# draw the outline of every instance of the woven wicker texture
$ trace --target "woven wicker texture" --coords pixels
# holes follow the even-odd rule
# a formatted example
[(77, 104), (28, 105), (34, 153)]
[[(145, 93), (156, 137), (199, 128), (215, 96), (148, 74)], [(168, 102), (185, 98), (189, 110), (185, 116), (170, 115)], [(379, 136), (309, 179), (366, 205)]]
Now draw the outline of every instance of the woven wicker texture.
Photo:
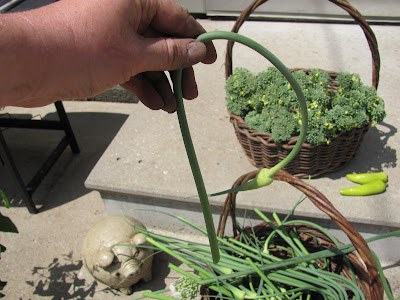
[[(378, 273), (376, 263), (366, 242), (363, 238), (346, 219), (321, 192), (294, 176), (283, 170), (277, 172), (274, 179), (286, 182), (306, 195), (318, 209), (327, 214), (346, 235), (354, 246), (359, 256), (355, 253), (347, 254), (357, 276), (357, 282), (359, 286), (368, 300), (379, 300), (383, 299), (383, 284)], [(306, 234), (301, 234), (300, 237), (302, 241), (311, 252), (314, 248), (316, 252), (322, 249), (317, 243), (322, 242), (322, 248), (328, 249), (336, 246), (333, 242), (319, 231), (303, 224), (296, 224), (296, 229), (303, 233), (310, 233), (316, 237), (318, 237), (318, 241)], [(226, 198), (220, 217), (217, 232), (218, 236), (223, 237), (228, 217), (231, 216), (234, 236), (238, 238), (238, 232), (235, 210), (236, 212), (236, 197), (237, 193), (230, 193)], [(349, 270), (343, 262), (343, 258), (340, 257), (333, 260), (330, 268), (332, 272), (337, 272), (346, 277), (350, 278)], [(258, 237), (262, 237), (267, 235), (271, 232), (271, 228), (264, 222), (253, 227)], [(254, 178), (258, 172), (258, 170), (243, 175), (237, 179), (233, 186), (235, 187), (245, 183)], [(206, 295), (210, 292), (204, 286), (202, 289), (202, 295)], [(211, 299), (207, 295), (202, 299)]]
[[(369, 129), (369, 125), (342, 133), (332, 140), (330, 144), (325, 143), (317, 146), (305, 142), (300, 152), (293, 161), (286, 166), (285, 170), (299, 177), (315, 177), (320, 175), (338, 170), (351, 160), (358, 151), (364, 136)], [(297, 137), (293, 137), (285, 144), (277, 144), (273, 142), (270, 134), (261, 132), (255, 130), (251, 130), (242, 118), (229, 112), (230, 116), (230, 121), (233, 125), (237, 137), (247, 156), (252, 164), (257, 167), (263, 167), (270, 168), (275, 165), (285, 157), (290, 152), (297, 140)], [(353, 17), (355, 21), (362, 29), (368, 42), (372, 57), (372, 85), (377, 89), (379, 80), (380, 59), (377, 42), (376, 38), (372, 30), (362, 15), (352, 6), (346, 0), (328, 0), (346, 11)], [(256, 0), (246, 9), (241, 14), (235, 22), (232, 32), (238, 32), (243, 23), (247, 20), (257, 7), (269, 0)], [(232, 53), (234, 42), (228, 40), (225, 61), (225, 71), (227, 79), (232, 73)], [(329, 72), (332, 84), (334, 86), (337, 73), (333, 72)]]

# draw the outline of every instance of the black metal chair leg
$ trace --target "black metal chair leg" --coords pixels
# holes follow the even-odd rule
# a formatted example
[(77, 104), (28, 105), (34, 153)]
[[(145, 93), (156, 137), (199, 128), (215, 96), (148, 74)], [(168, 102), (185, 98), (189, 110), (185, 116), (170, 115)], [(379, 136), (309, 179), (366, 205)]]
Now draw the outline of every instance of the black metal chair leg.
[(38, 210), (33, 202), (31, 193), (27, 189), (27, 188), (22, 179), (15, 164), (11, 154), (9, 151), (1, 130), (0, 131), (0, 156), (6, 170), (10, 175), (18, 188), (21, 192), (24, 202), (27, 208), (30, 213), (34, 214), (38, 213)]
[(60, 121), (64, 129), (66, 135), (69, 142), (69, 144), (73, 153), (80, 153), (80, 150), (73, 132), (68, 118), (63, 105), (61, 101), (56, 101), (55, 104)]

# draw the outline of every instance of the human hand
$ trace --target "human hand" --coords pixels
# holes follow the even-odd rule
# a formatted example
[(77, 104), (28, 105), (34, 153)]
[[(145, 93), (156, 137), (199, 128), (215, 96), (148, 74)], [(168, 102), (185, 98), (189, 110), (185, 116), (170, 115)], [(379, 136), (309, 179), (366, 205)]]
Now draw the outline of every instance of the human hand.
[(137, 95), (142, 102), (151, 109), (162, 109), (168, 112), (175, 112), (176, 103), (167, 78), (163, 71), (184, 68), (183, 85), (183, 95), (187, 100), (197, 97), (197, 89), (192, 65), (199, 62), (212, 63), (216, 60), (216, 51), (211, 43), (201, 44), (193, 39), (205, 31), (201, 25), (181, 6), (173, 0), (120, 0), (116, 1), (102, 0), (62, 0), (42, 8), (17, 14), (18, 24), (32, 31), (23, 43), (28, 45), (30, 59), (22, 60), (25, 62), (22, 77), (17, 75), (10, 77), (30, 82), (30, 90), (15, 100), (18, 106), (40, 106), (59, 100), (88, 97), (95, 95), (118, 84)]
[(138, 74), (122, 85), (126, 89), (136, 94), (146, 106), (153, 109), (157, 109), (161, 108), (168, 112), (174, 112), (176, 109), (176, 101), (166, 76), (162, 70), (174, 70), (183, 68), (182, 85), (184, 99), (193, 99), (197, 97), (197, 87), (193, 69), (191, 65), (201, 62), (208, 64), (213, 63), (216, 59), (216, 53), (213, 44), (210, 42), (205, 44), (197, 42), (192, 39), (205, 32), (201, 25), (191, 16), (185, 8), (174, 1), (148, 1), (144, 0), (148, 6), (147, 8), (155, 14), (153, 18), (146, 18), (136, 19), (140, 22), (137, 33), (145, 38), (145, 42), (149, 45), (147, 50), (142, 51), (148, 56), (143, 59), (146, 64), (155, 63), (152, 67), (156, 71), (148, 70), (145, 65), (144, 69), (148, 72)]

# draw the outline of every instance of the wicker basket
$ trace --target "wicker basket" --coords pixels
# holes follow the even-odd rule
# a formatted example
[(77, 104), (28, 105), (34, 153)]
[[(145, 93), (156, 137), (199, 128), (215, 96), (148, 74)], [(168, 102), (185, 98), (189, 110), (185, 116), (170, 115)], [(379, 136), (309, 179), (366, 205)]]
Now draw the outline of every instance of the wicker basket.
[[(341, 213), (337, 211), (329, 200), (320, 192), (313, 187), (285, 171), (280, 170), (275, 174), (275, 180), (285, 181), (302, 192), (309, 198), (316, 207), (328, 215), (347, 236), (357, 250), (358, 256), (355, 252), (346, 254), (357, 276), (357, 283), (360, 288), (368, 300), (382, 300), (384, 291), (383, 284), (378, 273), (376, 263), (366, 242)], [(311, 254), (313, 248), (317, 251), (336, 247), (334, 243), (327, 237), (319, 231), (304, 224), (295, 224), (297, 231), (305, 234), (299, 234), (302, 241)], [(236, 193), (232, 193), (227, 196), (221, 213), (217, 231), (218, 236), (223, 237), (228, 217), (230, 215), (232, 219), (233, 229), (233, 233), (236, 238), (239, 238), (235, 212), (236, 208)], [(351, 279), (349, 270), (344, 262), (341, 256), (331, 260), (330, 270)], [(271, 228), (264, 221), (258, 225), (253, 227), (254, 231), (258, 237), (266, 236), (271, 232)], [(255, 177), (258, 172), (258, 170), (246, 174), (237, 179), (233, 186), (235, 187), (247, 182)], [(208, 296), (212, 293), (206, 287), (201, 286), (201, 294), (204, 299), (215, 299)], [(253, 231), (248, 228), (246, 230), (250, 233)], [(317, 238), (311, 238), (312, 235)]]
[[(285, 167), (285, 170), (294, 175), (300, 177), (315, 177), (325, 173), (336, 171), (341, 168), (352, 159), (359, 149), (364, 136), (370, 127), (369, 124), (363, 127), (354, 129), (340, 134), (329, 144), (325, 143), (317, 146), (305, 142), (300, 152), (293, 161)], [(278, 144), (273, 141), (270, 134), (250, 129), (242, 117), (230, 113), (230, 121), (233, 125), (237, 137), (247, 156), (252, 164), (257, 167), (262, 167), (271, 168), (284, 158), (293, 149), (298, 137), (293, 137), (285, 144)], [(328, 0), (346, 10), (362, 28), (367, 39), (372, 55), (372, 85), (377, 88), (379, 80), (380, 58), (376, 39), (374, 33), (362, 15), (345, 0)], [(247, 9), (243, 11), (235, 23), (232, 32), (237, 32), (241, 26), (249, 17), (256, 8), (268, 0), (255, 0)], [(226, 79), (232, 74), (232, 50), (234, 42), (228, 40), (225, 62), (225, 67)], [(337, 73), (333, 72), (329, 72), (333, 86)]]

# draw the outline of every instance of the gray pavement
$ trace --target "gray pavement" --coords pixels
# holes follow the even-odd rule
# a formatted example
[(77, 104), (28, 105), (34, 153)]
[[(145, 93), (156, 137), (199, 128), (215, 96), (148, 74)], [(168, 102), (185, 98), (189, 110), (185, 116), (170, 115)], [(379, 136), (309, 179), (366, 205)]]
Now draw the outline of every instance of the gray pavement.
[[(1, 207), (1, 212), (15, 221), (20, 234), (1, 234), (1, 243), (7, 247), (0, 260), (0, 280), (9, 282), (4, 291), (8, 299), (102, 299), (129, 298), (93, 281), (88, 275), (81, 272), (80, 249), (83, 238), (90, 227), (107, 214), (100, 194), (83, 184), (104, 158), (112, 154), (119, 155), (121, 166), (117, 169), (119, 176), (113, 173), (114, 164), (108, 165), (111, 169), (104, 168), (96, 177), (120, 192), (128, 187), (146, 188), (156, 194), (163, 194), (171, 184), (166, 173), (158, 179), (161, 187), (156, 191), (150, 184), (154, 179), (157, 169), (174, 173), (177, 169), (185, 174), (187, 167), (186, 159), (177, 155), (183, 149), (178, 140), (169, 139), (161, 132), (176, 132), (176, 116), (147, 110), (141, 104), (86, 101), (71, 101), (64, 104), (82, 152), (76, 156), (67, 149), (35, 194), (34, 199), (40, 208), (40, 214), (30, 215), (0, 167), (1, 186), (12, 201), (10, 210)], [(379, 43), (382, 59), (381, 81), (378, 93), (387, 101), (388, 114), (385, 122), (368, 132), (359, 154), (346, 169), (313, 182), (335, 205), (346, 216), (357, 217), (376, 226), (381, 225), (392, 228), (399, 228), (398, 202), (396, 188), (399, 183), (397, 160), (397, 152), (400, 148), (397, 130), (400, 124), (398, 94), (398, 73), (400, 69), (400, 27), (384, 26), (374, 26)], [(370, 81), (370, 54), (360, 28), (350, 25), (327, 25), (248, 22), (240, 33), (262, 42), (289, 67), (319, 67), (327, 70), (359, 72), (365, 84)], [(195, 66), (200, 95), (197, 101), (187, 102), (187, 112), (195, 142), (199, 150), (199, 160), (204, 163), (203, 174), (216, 174), (227, 177), (226, 182), (208, 178), (211, 191), (220, 190), (246, 171), (254, 169), (234, 141), (233, 130), (228, 120), (224, 104), (224, 41), (216, 42), (219, 58), (213, 66)], [(40, 163), (45, 159), (60, 137), (59, 133), (14, 129), (7, 129), (4, 134), (23, 173), (24, 179), (28, 179)], [(359, 172), (384, 169), (390, 176), (390, 185), (387, 193), (379, 197), (364, 199), (345, 199), (336, 196), (336, 186), (348, 171)], [(157, 290), (166, 287), (176, 274), (170, 274), (166, 266), (166, 257), (160, 256), (156, 262), (155, 280), (147, 284), (138, 284), (136, 291), (147, 289)], [(56, 118), (53, 105), (42, 108), (28, 109), (7, 107), (3, 112), (40, 118)], [(235, 47), (236, 63), (241, 63), (256, 71), (266, 67), (256, 56), (239, 46)], [(400, 269), (398, 260), (383, 265), (396, 296), (400, 295)], [(174, 193), (191, 194), (191, 178), (190, 174), (179, 177), (178, 185), (174, 186)], [(230, 30), (232, 22), (201, 20), (207, 30)], [(124, 136), (126, 146), (118, 148), (115, 143), (123, 143), (119, 136)], [(120, 130), (129, 123), (130, 132)], [(395, 255), (399, 249), (388, 249)], [(136, 166), (141, 159), (144, 167)], [(231, 158), (236, 156), (237, 160), (232, 164)], [(117, 154), (114, 149), (125, 149)], [(138, 158), (137, 153), (148, 156)], [(218, 130), (213, 127), (217, 122)], [(277, 209), (282, 207), (272, 204)]]

